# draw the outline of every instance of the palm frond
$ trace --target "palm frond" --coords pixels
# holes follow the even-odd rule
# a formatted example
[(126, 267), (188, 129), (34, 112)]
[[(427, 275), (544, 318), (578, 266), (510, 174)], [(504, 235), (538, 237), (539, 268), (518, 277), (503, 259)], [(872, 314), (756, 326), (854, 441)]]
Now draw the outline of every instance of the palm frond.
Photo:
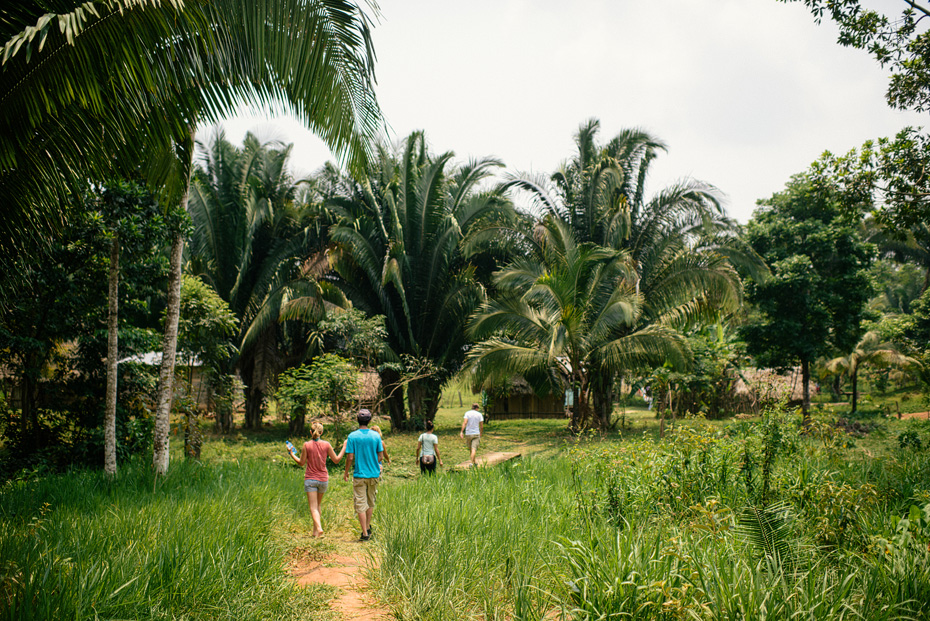
[(799, 564), (799, 557), (795, 546), (792, 525), (790, 518), (790, 505), (786, 503), (778, 503), (762, 507), (748, 506), (738, 515), (736, 535), (754, 549), (758, 558), (767, 560), (778, 570), (791, 574)]
[[(369, 16), (347, 0), (102, 0), (95, 2), (72, 0), (60, 14), (49, 15), (42, 1), (22, 2), (16, 11), (4, 10), (4, 59), (0, 68), (0, 132), (6, 139), (0, 145), (0, 199), (8, 208), (0, 228), (0, 245), (8, 248), (42, 223), (52, 223), (63, 202), (74, 204), (87, 180), (135, 173), (161, 146), (184, 140), (198, 120), (216, 120), (245, 102), (260, 108), (291, 111), (353, 166), (361, 166), (370, 154), (369, 143), (382, 126), (373, 90), (374, 75)], [(163, 186), (164, 179), (152, 179), (152, 186)]]

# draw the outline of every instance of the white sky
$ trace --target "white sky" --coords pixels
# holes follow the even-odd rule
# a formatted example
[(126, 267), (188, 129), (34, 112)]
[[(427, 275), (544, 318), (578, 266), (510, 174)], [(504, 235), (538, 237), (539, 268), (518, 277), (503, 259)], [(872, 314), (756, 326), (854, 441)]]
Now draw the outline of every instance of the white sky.
[[(642, 127), (666, 142), (670, 150), (654, 163), (647, 190), (650, 194), (687, 175), (714, 184), (729, 196), (728, 212), (743, 223), (751, 217), (756, 201), (782, 189), (791, 175), (803, 171), (825, 150), (843, 153), (869, 139), (893, 134), (906, 125), (924, 126), (925, 115), (893, 111), (883, 101), (888, 78), (866, 52), (839, 47), (834, 26), (827, 21), (818, 27), (802, 4), (756, 0), (380, 0), (382, 17), (373, 32), (379, 100), (395, 140), (422, 128), (434, 152), (454, 151), (458, 160), (486, 156), (500, 157), (511, 171), (548, 173), (574, 153), (573, 137), (583, 120), (600, 118), (602, 143), (625, 128)], [(322, 143), (293, 119), (244, 114), (224, 122), (228, 139), (238, 143), (249, 129), (263, 138), (276, 138), (295, 143), (291, 164), (299, 174), (314, 170), (332, 157)], [(880, 0), (895, 14), (900, 13), (900, 0)]]

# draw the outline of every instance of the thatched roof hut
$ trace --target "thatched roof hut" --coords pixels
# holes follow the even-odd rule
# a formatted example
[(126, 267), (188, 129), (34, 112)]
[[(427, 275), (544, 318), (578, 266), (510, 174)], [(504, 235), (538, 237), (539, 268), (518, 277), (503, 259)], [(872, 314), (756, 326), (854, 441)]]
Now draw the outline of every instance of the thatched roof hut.
[(565, 393), (552, 392), (541, 396), (536, 394), (525, 379), (519, 376), (515, 376), (508, 381), (506, 387), (495, 392), (497, 396), (492, 396), (486, 408), (487, 418), (495, 420), (520, 419), (566, 418)]
[(368, 409), (377, 415), (380, 412), (381, 398), (381, 383), (379, 374), (372, 370), (367, 370), (359, 372), (358, 385), (358, 396), (359, 407)]
[(794, 367), (780, 372), (773, 369), (764, 369), (750, 368), (743, 370), (734, 387), (734, 412), (759, 413), (765, 404), (787, 401), (791, 403), (800, 403), (803, 398), (802, 376), (800, 367)]

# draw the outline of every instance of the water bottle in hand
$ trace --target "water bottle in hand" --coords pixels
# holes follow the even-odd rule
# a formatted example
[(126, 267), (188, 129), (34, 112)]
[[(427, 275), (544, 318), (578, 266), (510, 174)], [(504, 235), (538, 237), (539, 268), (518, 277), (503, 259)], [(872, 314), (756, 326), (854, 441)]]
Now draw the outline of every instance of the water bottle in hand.
[(291, 453), (294, 457), (299, 459), (299, 455), (296, 448), (295, 447), (288, 439), (285, 443), (287, 448)]

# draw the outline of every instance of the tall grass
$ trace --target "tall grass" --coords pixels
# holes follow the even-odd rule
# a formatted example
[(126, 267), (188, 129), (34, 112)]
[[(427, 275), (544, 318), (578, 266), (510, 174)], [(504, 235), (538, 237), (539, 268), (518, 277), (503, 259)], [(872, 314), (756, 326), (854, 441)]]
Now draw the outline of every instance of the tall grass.
[[(500, 467), (420, 479), (410, 485), (384, 489), (380, 508), (382, 561), (376, 582), (400, 619), (759, 619), (930, 619), (930, 509), (908, 509), (926, 490), (911, 471), (926, 472), (926, 455), (900, 452), (882, 467), (837, 460), (834, 448), (786, 429), (761, 428), (733, 435), (695, 425), (658, 444), (647, 440), (580, 445), (550, 460), (530, 459)], [(740, 526), (741, 520), (767, 506), (777, 507), (779, 528), (769, 531)], [(782, 538), (760, 543), (758, 537)]]
[(543, 576), (558, 566), (559, 551), (551, 541), (555, 533), (570, 534), (579, 530), (567, 462), (529, 459), (486, 469), (421, 478), (408, 485), (384, 489), (380, 497), (379, 514), (383, 546), (380, 571), (376, 581), (383, 596), (391, 603), (396, 614), (405, 619), (463, 619), (479, 617), (490, 619), (538, 619), (553, 606), (554, 596), (548, 589), (559, 579)]
[(81, 471), (25, 482), (7, 483), (0, 500), (0, 619), (20, 620), (41, 619), (291, 619), (326, 610), (326, 589), (300, 589), (285, 579), (283, 550), (275, 531), (283, 517), (294, 513), (300, 497), (295, 491), (293, 471), (270, 462), (250, 461), (209, 466), (183, 462), (173, 467), (167, 478), (154, 481), (146, 464), (124, 465), (117, 479), (109, 482), (102, 473)]

